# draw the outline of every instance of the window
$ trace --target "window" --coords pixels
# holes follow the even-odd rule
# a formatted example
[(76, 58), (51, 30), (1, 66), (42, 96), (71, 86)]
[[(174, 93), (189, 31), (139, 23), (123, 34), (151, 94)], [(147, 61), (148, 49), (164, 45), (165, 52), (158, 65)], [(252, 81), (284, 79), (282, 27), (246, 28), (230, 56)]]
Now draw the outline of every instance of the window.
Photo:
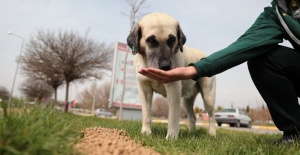
[(219, 112), (232, 113), (236, 113), (236, 109), (223, 109)]

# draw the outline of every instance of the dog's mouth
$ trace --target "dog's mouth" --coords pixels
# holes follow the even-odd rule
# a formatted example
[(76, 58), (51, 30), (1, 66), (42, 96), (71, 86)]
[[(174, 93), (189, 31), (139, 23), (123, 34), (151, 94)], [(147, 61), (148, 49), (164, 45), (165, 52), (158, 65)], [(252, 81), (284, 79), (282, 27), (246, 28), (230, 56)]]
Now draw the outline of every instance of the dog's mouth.
[(168, 71), (174, 68), (175, 67), (174, 63), (173, 56), (170, 51), (166, 50), (158, 49), (150, 49), (147, 55), (147, 63), (148, 67), (150, 67), (160, 69), (166, 71)]
[(172, 69), (171, 63), (167, 61), (161, 61), (163, 62), (159, 63), (159, 69), (166, 71), (168, 71)]

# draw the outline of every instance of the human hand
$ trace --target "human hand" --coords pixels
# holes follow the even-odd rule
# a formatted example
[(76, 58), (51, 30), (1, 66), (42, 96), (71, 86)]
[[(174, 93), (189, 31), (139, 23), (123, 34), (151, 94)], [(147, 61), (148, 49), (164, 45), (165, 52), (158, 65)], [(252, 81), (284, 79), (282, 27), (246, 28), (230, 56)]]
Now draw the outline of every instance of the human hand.
[(194, 66), (190, 66), (188, 67), (183, 67), (177, 68), (167, 71), (162, 70), (155, 68), (143, 68), (137, 72), (139, 72), (139, 73), (146, 76), (150, 78), (158, 81), (161, 83), (167, 83), (176, 81), (181, 80), (193, 79), (194, 78), (197, 76), (197, 72), (195, 67)]

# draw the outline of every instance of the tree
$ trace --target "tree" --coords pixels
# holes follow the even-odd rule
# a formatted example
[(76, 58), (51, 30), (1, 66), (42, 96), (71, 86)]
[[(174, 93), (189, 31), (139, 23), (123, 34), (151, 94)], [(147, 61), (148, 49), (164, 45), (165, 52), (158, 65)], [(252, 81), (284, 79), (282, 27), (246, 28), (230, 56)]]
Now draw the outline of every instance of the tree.
[(130, 11), (130, 15), (123, 13), (122, 14), (129, 17), (130, 25), (131, 31), (132, 29), (136, 23), (136, 21), (138, 21), (143, 15), (140, 11), (141, 8), (144, 4), (146, 0), (125, 0), (126, 3), (131, 7)]
[(20, 58), (20, 61), (22, 65), (22, 70), (23, 72), (27, 77), (37, 79), (43, 81), (52, 87), (54, 91), (54, 100), (57, 101), (57, 90), (59, 86), (63, 84), (64, 78), (63, 74), (61, 74), (60, 69), (58, 63), (51, 53), (47, 53), (42, 49), (41, 48), (39, 52), (39, 47), (36, 47), (28, 46), (27, 50), (30, 51)]
[(194, 112), (195, 114), (198, 113), (200, 114), (201, 113), (201, 109), (197, 106), (194, 108)]
[(168, 106), (168, 102), (166, 98), (159, 96), (155, 98), (153, 102), (152, 113), (152, 115), (158, 117), (162, 117), (167, 118), (168, 116), (168, 110), (169, 110)]
[[(70, 83), (74, 81), (78, 81), (82, 82), (87, 79), (93, 77), (99, 79), (105, 74), (105, 70), (111, 70), (111, 61), (113, 50), (112, 46), (108, 46), (104, 43), (99, 43), (87, 37), (88, 32), (84, 36), (80, 36), (79, 34), (72, 31), (65, 31), (59, 30), (57, 33), (53, 31), (47, 30), (48, 31), (37, 30), (36, 34), (33, 36), (27, 45), (26, 51), (23, 57), (23, 59), (28, 61), (22, 61), (24, 65), (23, 67), (25, 71), (30, 72), (36, 74), (40, 74), (39, 76), (47, 79), (49, 83), (53, 86), (61, 84), (61, 78), (62, 76), (66, 85), (65, 104), (65, 112), (68, 112), (68, 103), (69, 87)], [(39, 67), (35, 64), (36, 70), (29, 69), (27, 63), (32, 61), (36, 64), (40, 64)]]
[(4, 87), (2, 86), (0, 86), (0, 99), (4, 100), (8, 100), (10, 95), (9, 91)]
[(224, 108), (221, 106), (217, 106), (216, 110), (214, 111), (218, 112), (222, 110)]
[(53, 92), (52, 88), (43, 81), (38, 79), (32, 78), (28, 78), (30, 79), (24, 80), (26, 81), (22, 83), (20, 90), (30, 101), (42, 101), (40, 100), (51, 98), (51, 96)]
[(95, 108), (103, 108), (108, 109), (109, 105), (107, 104), (110, 102), (108, 102), (110, 90), (110, 82), (106, 81), (103, 81), (100, 85), (99, 87), (95, 88), (96, 85), (92, 84), (89, 88), (84, 90), (80, 95), (80, 97), (81, 107), (88, 108), (90, 108), (92, 104), (93, 100), (94, 92), (95, 94)]
[(248, 114), (250, 112), (250, 108), (248, 104), (246, 108), (246, 113)]
[(183, 118), (187, 118), (187, 116), (186, 112), (183, 107), (184, 106), (180, 106), (180, 117)]
[[(168, 104), (168, 100), (165, 98), (161, 96), (159, 96), (155, 98), (153, 102), (153, 106), (151, 110), (153, 116), (158, 117), (162, 117), (167, 118), (168, 116), (169, 107)], [(187, 116), (185, 111), (183, 107), (181, 105), (180, 109), (180, 113), (179, 114), (181, 118), (186, 118)]]
[(272, 118), (269, 112), (268, 108), (257, 108), (255, 109), (250, 109), (249, 115), (253, 121), (262, 122), (262, 123), (266, 123), (272, 120)]

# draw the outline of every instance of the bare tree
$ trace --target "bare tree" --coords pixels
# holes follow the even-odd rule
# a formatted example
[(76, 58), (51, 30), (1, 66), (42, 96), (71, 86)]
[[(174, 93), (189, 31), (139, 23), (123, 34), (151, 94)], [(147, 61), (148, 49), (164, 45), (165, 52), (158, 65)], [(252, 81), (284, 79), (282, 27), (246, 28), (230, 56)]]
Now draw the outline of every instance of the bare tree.
[(269, 108), (262, 107), (261, 108), (249, 109), (249, 111), (248, 115), (250, 116), (252, 120), (257, 122), (266, 123), (272, 120), (272, 118), (268, 109)]
[[(80, 107), (87, 109), (89, 109), (92, 105), (93, 99), (93, 95), (96, 90), (95, 91), (95, 87), (93, 83), (90, 87), (90, 88), (85, 89), (80, 95)], [(97, 103), (97, 98), (95, 98), (96, 101), (95, 102)]]
[(162, 117), (167, 118), (168, 116), (168, 112), (169, 108), (168, 107), (168, 103), (167, 99), (161, 96), (159, 96), (155, 98), (153, 102), (152, 113), (152, 115), (158, 117)]
[(2, 86), (0, 86), (0, 99), (4, 100), (8, 100), (10, 95), (9, 91), (4, 87)]
[[(165, 98), (161, 96), (159, 96), (155, 98), (153, 102), (153, 106), (151, 110), (151, 111), (153, 115), (154, 116), (158, 117), (162, 117), (167, 118), (168, 116), (169, 107), (168, 104), (168, 100)], [(186, 118), (187, 116), (185, 111), (183, 107), (181, 105), (180, 109), (180, 113), (179, 114), (181, 118)]]
[(187, 116), (186, 112), (181, 104), (180, 109), (180, 117), (183, 118), (187, 118)]
[(247, 114), (250, 112), (250, 108), (249, 105), (247, 105), (246, 110), (245, 110)]
[(104, 82), (100, 85), (99, 90), (99, 92), (102, 92), (98, 94), (99, 96), (99, 102), (100, 106), (98, 107), (103, 107), (107, 108), (109, 107), (108, 103), (109, 103), (108, 101), (110, 93), (110, 87), (111, 83), (106, 81), (107, 82)]
[[(62, 75), (66, 85), (65, 104), (65, 112), (68, 112), (69, 102), (68, 104), (69, 87), (70, 83), (74, 81), (78, 81), (82, 82), (87, 79), (93, 77), (99, 79), (105, 74), (105, 70), (111, 70), (111, 60), (113, 51), (112, 46), (108, 46), (104, 43), (99, 43), (87, 37), (88, 32), (84, 36), (80, 36), (79, 34), (72, 31), (64, 31), (60, 30), (56, 32), (48, 30), (47, 31), (37, 30), (37, 33), (32, 37), (27, 46), (25, 55), (23, 56), (27, 59), (36, 59), (31, 61), (40, 62), (42, 68), (38, 70), (47, 80), (51, 81), (56, 84), (61, 84), (58, 81), (54, 82), (55, 74), (59, 80)], [(43, 60), (48, 57), (52, 62), (50, 65)], [(49, 68), (53, 72), (47, 72)], [(49, 75), (53, 75), (50, 79)], [(29, 55), (34, 56), (29, 58)]]
[(33, 78), (30, 78), (26, 80), (22, 83), (20, 90), (30, 101), (42, 101), (43, 99), (47, 99), (52, 97), (51, 96), (53, 92), (52, 88), (44, 82), (44, 81)]
[(141, 8), (144, 4), (146, 0), (125, 0), (126, 3), (131, 7), (130, 12), (130, 14), (121, 13), (124, 15), (129, 17), (130, 25), (131, 31), (132, 29), (136, 23), (136, 21), (138, 21), (144, 14), (143, 15), (140, 11)]
[(214, 110), (217, 112), (221, 111), (223, 108), (222, 106), (216, 106), (218, 107)]
[(85, 108), (90, 108), (92, 104), (93, 100), (93, 96), (95, 92), (95, 108), (103, 108), (108, 109), (109, 105), (108, 106), (108, 101), (110, 90), (110, 82), (105, 81), (101, 83), (99, 87), (95, 88), (95, 85), (93, 84), (87, 89), (83, 91), (80, 95), (80, 101), (82, 105), (81, 106)]
[(41, 80), (45, 82), (53, 88), (54, 92), (54, 100), (57, 101), (57, 90), (59, 86), (63, 84), (64, 80), (64, 77), (60, 70), (60, 65), (59, 67), (58, 62), (52, 54), (54, 53), (48, 52), (44, 49), (46, 47), (36, 45), (32, 43), (27, 46), (27, 52), (18, 60), (21, 62), (22, 66), (22, 70), (25, 75), (31, 78)]
[(203, 109), (199, 108), (201, 107), (195, 106), (194, 111), (195, 114), (197, 114), (201, 115), (203, 113)]

